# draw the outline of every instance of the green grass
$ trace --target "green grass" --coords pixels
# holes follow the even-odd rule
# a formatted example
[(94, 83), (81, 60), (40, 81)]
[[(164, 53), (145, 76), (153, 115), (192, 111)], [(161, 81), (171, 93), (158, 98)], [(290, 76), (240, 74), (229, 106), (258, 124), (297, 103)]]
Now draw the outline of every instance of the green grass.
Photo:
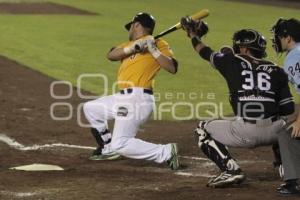
[[(269, 30), (271, 26), (280, 16), (288, 18), (293, 17), (300, 18), (299, 10), (224, 1), (216, 0), (184, 0), (176, 2), (172, 0), (161, 1), (157, 0), (71, 0), (52, 0), (52, 2), (62, 3), (101, 14), (96, 16), (46, 15), (0, 15), (0, 48), (1, 54), (16, 60), (32, 68), (57, 79), (66, 80), (75, 85), (78, 75), (85, 73), (102, 73), (108, 76), (110, 85), (115, 79), (119, 63), (109, 62), (105, 57), (107, 51), (113, 46), (127, 40), (127, 33), (123, 25), (130, 20), (135, 13), (142, 11), (150, 12), (157, 18), (156, 34), (178, 21), (181, 17), (195, 12), (203, 8), (208, 8), (211, 14), (206, 20), (209, 24), (210, 32), (204, 41), (217, 51), (222, 45), (231, 45), (231, 38), (234, 31), (243, 28), (254, 28), (263, 33), (267, 38), (271, 37)], [(208, 100), (207, 96), (211, 93), (215, 93), (215, 99), (210, 101), (224, 104), (224, 114), (232, 113), (228, 103), (227, 88), (224, 79), (194, 52), (188, 39), (182, 31), (178, 31), (165, 37), (171, 46), (179, 63), (179, 72), (174, 76), (163, 71), (157, 76), (154, 90), (162, 96), (157, 106), (166, 101), (177, 102), (183, 100), (182, 96), (176, 98), (176, 92), (182, 92), (186, 95), (196, 91), (198, 98), (192, 99), (185, 97), (186, 101), (191, 102), (194, 106), (199, 102), (203, 102)], [(91, 79), (82, 83), (82, 88), (97, 93), (102, 93), (102, 82)], [(178, 106), (176, 112), (180, 116), (187, 116), (190, 110), (185, 106)], [(282, 64), (284, 55), (279, 59), (269, 47), (269, 59)], [(170, 114), (164, 113), (164, 119), (171, 119)], [(200, 109), (201, 116), (206, 113), (205, 109)], [(167, 94), (173, 94), (173, 98), (168, 98)]]

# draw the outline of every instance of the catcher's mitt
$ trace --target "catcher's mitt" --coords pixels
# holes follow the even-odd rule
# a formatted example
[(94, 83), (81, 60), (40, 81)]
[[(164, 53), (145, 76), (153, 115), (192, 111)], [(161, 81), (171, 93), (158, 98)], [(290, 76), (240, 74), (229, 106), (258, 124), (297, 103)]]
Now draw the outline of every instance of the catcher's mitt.
[(197, 35), (200, 38), (206, 34), (207, 34), (209, 29), (207, 23), (206, 23), (203, 21), (197, 20), (193, 20), (191, 17), (187, 16), (188, 17), (183, 17), (181, 20), (181, 24), (183, 29), (187, 32), (188, 36), (191, 37), (191, 33), (193, 33)]

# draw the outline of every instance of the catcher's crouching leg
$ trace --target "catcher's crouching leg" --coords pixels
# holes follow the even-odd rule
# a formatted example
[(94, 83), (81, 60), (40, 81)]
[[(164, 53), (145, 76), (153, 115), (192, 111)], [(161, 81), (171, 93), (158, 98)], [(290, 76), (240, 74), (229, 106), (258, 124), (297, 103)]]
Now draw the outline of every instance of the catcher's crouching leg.
[(231, 170), (235, 170), (239, 169), (239, 167), (235, 161), (230, 155), (227, 149), (224, 145), (217, 141), (211, 138), (210, 134), (205, 130), (205, 126), (207, 125), (207, 121), (200, 121), (198, 126), (195, 131), (195, 136), (198, 143), (198, 146), (208, 158), (215, 162), (217, 166), (222, 170), (220, 171)]
[(207, 186), (212, 187), (223, 187), (234, 184), (239, 184), (245, 180), (245, 176), (242, 172), (239, 166), (236, 162), (231, 156), (227, 150), (227, 148), (221, 143), (211, 138), (210, 134), (205, 130), (205, 126), (207, 125), (207, 121), (201, 121), (195, 131), (195, 136), (199, 147), (206, 156), (215, 163), (219, 167), (221, 171), (220, 175), (214, 177), (208, 182)]

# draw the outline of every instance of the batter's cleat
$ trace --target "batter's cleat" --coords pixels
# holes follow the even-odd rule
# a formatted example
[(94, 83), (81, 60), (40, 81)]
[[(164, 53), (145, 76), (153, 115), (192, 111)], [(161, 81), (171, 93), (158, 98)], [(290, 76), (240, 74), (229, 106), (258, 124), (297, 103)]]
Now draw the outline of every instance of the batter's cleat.
[(210, 179), (207, 184), (207, 187), (218, 188), (226, 187), (229, 186), (237, 184), (241, 184), (246, 178), (246, 177), (242, 172), (240, 169), (239, 170), (231, 171), (225, 171), (223, 172), (219, 175)]
[(121, 155), (114, 153), (116, 152), (107, 153), (103, 154), (105, 153), (102, 153), (102, 149), (101, 147), (97, 147), (97, 149), (93, 151), (93, 153), (91, 157), (88, 159), (93, 160), (115, 160), (119, 158), (120, 156)]
[(171, 143), (171, 157), (167, 162), (167, 163), (172, 170), (175, 170), (179, 169), (180, 165), (179, 166), (178, 152), (178, 148), (176, 143)]
[(276, 189), (279, 194), (285, 196), (291, 196), (295, 195), (300, 196), (300, 185), (297, 184), (297, 182), (292, 183), (287, 182), (283, 184), (282, 184)]
[(96, 155), (96, 154), (91, 156), (89, 159), (90, 160), (116, 160), (120, 158), (120, 155), (114, 152), (107, 154), (100, 154)]

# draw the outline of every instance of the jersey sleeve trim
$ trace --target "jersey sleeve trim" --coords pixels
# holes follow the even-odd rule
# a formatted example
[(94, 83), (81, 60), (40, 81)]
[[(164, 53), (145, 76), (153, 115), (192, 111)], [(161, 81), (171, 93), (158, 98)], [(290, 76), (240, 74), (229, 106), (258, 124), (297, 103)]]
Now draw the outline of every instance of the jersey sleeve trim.
[(217, 68), (214, 63), (214, 56), (218, 53), (215, 52), (211, 54), (210, 59), (210, 64), (215, 70)]
[(283, 99), (279, 102), (279, 105), (283, 105), (294, 101), (293, 98), (294, 97), (291, 97)]

